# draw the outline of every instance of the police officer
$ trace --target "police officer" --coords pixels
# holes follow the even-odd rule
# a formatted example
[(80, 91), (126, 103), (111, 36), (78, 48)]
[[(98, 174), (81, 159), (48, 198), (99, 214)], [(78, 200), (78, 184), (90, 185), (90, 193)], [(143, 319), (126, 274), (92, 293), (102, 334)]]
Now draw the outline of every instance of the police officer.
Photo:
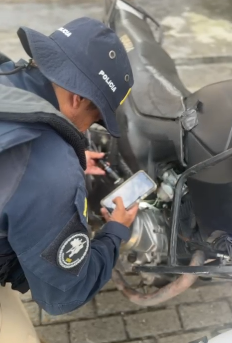
[[(38, 342), (36, 335), (13, 289), (24, 293), (30, 288), (33, 298), (44, 310), (53, 315), (57, 315), (73, 311), (92, 299), (109, 279), (118, 256), (121, 242), (129, 239), (129, 227), (136, 216), (137, 206), (127, 212), (120, 197), (115, 200), (116, 208), (110, 216), (104, 208), (102, 212), (107, 222), (91, 241), (87, 229), (87, 206), (84, 171), (85, 167), (84, 137), (82, 133), (88, 129), (93, 123), (102, 121), (111, 135), (118, 137), (119, 133), (116, 122), (115, 111), (126, 98), (133, 84), (133, 77), (129, 61), (123, 46), (115, 33), (99, 21), (88, 18), (80, 18), (60, 28), (48, 37), (31, 29), (23, 27), (18, 30), (18, 36), (26, 52), (34, 60), (28, 65), (22, 60), (15, 66), (11, 60), (0, 65), (0, 72), (5, 75), (0, 76), (0, 253), (0, 300), (3, 318), (0, 330), (0, 341), (4, 343)], [(88, 152), (87, 172), (100, 173), (94, 164), (94, 159), (102, 157)], [(14, 323), (13, 327), (8, 323)]]

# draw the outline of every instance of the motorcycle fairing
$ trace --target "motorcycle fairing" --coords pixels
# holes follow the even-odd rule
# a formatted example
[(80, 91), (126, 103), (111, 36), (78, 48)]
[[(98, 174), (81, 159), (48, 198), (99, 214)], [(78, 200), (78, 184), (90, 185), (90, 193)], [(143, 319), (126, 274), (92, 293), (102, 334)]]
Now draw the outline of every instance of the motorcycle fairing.
[(118, 142), (119, 150), (133, 172), (135, 172), (141, 168), (148, 172), (151, 177), (155, 177), (154, 173), (156, 168), (157, 162), (166, 162), (179, 160), (181, 165), (185, 165), (183, 153), (183, 128), (181, 124), (182, 117), (186, 114), (183, 102), (183, 97), (190, 93), (184, 87), (179, 79), (175, 66), (172, 60), (162, 48), (155, 40), (150, 27), (141, 14), (124, 1), (118, 0), (112, 15), (108, 17), (109, 25), (118, 35), (122, 41), (127, 51), (132, 66), (135, 82), (131, 93), (125, 102), (117, 111), (117, 119), (119, 123), (121, 134), (121, 138)]
[[(157, 163), (162, 162), (167, 162), (179, 160), (184, 166), (183, 145), (183, 132), (181, 120), (163, 120), (160, 118), (148, 116), (141, 116), (130, 97), (121, 108), (117, 111), (117, 119), (121, 133), (121, 137), (118, 141), (119, 150), (125, 160), (133, 172), (137, 172), (139, 168), (145, 170), (152, 177), (156, 177), (151, 173), (155, 172)], [(138, 161), (135, 165), (134, 160)], [(148, 169), (150, 165), (150, 170)]]
[(178, 74), (173, 61), (156, 40), (147, 22), (134, 14), (126, 11), (118, 5), (118, 11), (116, 11), (114, 21), (114, 29), (123, 42), (126, 49), (132, 66), (135, 82), (131, 94), (135, 105), (139, 113), (145, 116), (150, 116), (170, 119), (174, 119), (182, 116), (184, 109), (182, 99), (189, 94), (189, 93), (180, 81)]
[[(229, 80), (209, 85), (189, 96), (186, 101), (187, 106), (199, 99), (202, 104), (201, 108), (198, 113), (198, 125), (187, 134), (185, 145), (185, 156), (189, 167), (194, 165), (226, 150), (232, 147), (232, 80)], [(227, 159), (215, 166), (200, 172), (188, 180), (188, 185), (191, 196), (193, 200), (194, 208), (199, 226), (201, 230), (205, 234), (209, 235), (216, 230), (222, 230), (231, 233), (232, 219), (232, 159)]]

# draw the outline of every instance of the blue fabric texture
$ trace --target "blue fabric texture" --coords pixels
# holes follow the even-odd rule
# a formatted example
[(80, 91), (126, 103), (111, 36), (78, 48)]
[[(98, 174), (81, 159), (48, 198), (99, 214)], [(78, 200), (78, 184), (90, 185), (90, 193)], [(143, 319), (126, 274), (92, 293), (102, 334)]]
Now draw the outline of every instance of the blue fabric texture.
[[(51, 314), (56, 315), (73, 311), (87, 302), (96, 294), (111, 277), (111, 273), (118, 257), (121, 240), (126, 241), (130, 238), (129, 230), (122, 225), (115, 222), (109, 222), (102, 229), (90, 242), (90, 246), (80, 264), (77, 272), (73, 268), (67, 269), (61, 268), (58, 262), (58, 251), (54, 246), (53, 242), (65, 242), (71, 234), (77, 235), (82, 234), (87, 235), (85, 176), (73, 148), (61, 138), (59, 134), (47, 125), (22, 123), (0, 122), (0, 160), (8, 161), (8, 163), (2, 163), (0, 167), (4, 182), (4, 197), (0, 195), (0, 231), (8, 236), (0, 240), (1, 251), (8, 254), (15, 251), (27, 279), (34, 299), (44, 310)], [(53, 90), (50, 84), (37, 68), (7, 77), (0, 77), (0, 83), (27, 90), (40, 96), (58, 107)], [(14, 68), (10, 61), (0, 67), (2, 72)], [(75, 214), (78, 218), (75, 223), (71, 222)], [(75, 254), (68, 254), (75, 259)], [(71, 243), (75, 243), (74, 239)]]

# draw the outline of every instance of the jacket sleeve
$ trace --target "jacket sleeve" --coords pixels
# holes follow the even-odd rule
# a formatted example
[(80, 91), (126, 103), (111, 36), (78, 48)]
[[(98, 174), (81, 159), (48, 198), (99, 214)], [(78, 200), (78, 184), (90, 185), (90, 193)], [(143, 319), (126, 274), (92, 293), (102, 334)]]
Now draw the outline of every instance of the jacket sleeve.
[(118, 256), (121, 240), (127, 241), (130, 237), (128, 228), (115, 222), (108, 222), (97, 235), (91, 240), (88, 234), (86, 214), (87, 206), (84, 175), (73, 149), (67, 144), (53, 131), (44, 131), (41, 136), (30, 143), (30, 155), (24, 173), (16, 190), (4, 207), (3, 212), (8, 224), (8, 239), (19, 260), (30, 286), (33, 298), (44, 310), (51, 314), (56, 315), (72, 311), (90, 300), (103, 286), (111, 277), (111, 273)]

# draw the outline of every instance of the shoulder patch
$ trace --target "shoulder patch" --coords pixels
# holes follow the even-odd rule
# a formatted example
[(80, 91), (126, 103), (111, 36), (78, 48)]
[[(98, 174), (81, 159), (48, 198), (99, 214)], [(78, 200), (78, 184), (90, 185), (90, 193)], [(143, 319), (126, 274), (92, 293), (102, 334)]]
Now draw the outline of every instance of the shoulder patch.
[(69, 269), (74, 267), (80, 264), (84, 259), (88, 253), (89, 247), (89, 238), (86, 234), (82, 233), (75, 233), (77, 234), (73, 234), (63, 241), (63, 243), (61, 244), (57, 253), (57, 264), (61, 267), (65, 269)]
[(90, 249), (90, 238), (88, 237), (88, 233), (86, 229), (80, 221), (78, 212), (76, 212), (66, 225), (60, 232), (45, 249), (41, 254), (41, 258), (45, 259), (48, 262), (74, 275), (78, 275), (88, 258)]

